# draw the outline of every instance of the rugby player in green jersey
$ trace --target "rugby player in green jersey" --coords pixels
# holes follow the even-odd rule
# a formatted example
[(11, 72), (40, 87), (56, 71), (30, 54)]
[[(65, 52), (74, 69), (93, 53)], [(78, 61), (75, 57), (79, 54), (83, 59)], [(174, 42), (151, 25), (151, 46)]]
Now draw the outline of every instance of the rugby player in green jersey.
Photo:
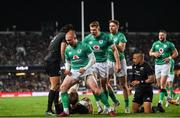
[[(105, 93), (108, 98), (107, 81), (107, 56), (108, 58), (107, 52), (109, 47), (111, 48), (116, 61), (115, 66), (115, 71), (118, 72), (120, 71), (120, 65), (119, 54), (117, 49), (115, 45), (110, 43), (108, 34), (105, 33), (100, 31), (100, 26), (98, 21), (94, 21), (89, 24), (91, 34), (87, 35), (83, 41), (83, 42), (91, 47), (94, 53), (96, 58), (96, 62), (93, 66), (94, 72), (97, 76), (97, 77), (101, 82), (101, 86)], [(96, 102), (98, 109), (98, 113), (104, 112), (101, 106), (100, 105), (99, 98), (96, 96), (94, 96), (96, 100)], [(104, 108), (105, 112), (107, 111), (106, 107), (105, 109)]]
[(93, 92), (99, 97), (101, 101), (108, 109), (108, 113), (110, 116), (114, 116), (116, 115), (114, 111), (111, 110), (110, 105), (108, 102), (106, 95), (102, 92), (100, 88), (98, 87), (97, 82), (93, 74), (92, 66), (96, 61), (96, 59), (92, 50), (89, 46), (80, 42), (76, 39), (76, 36), (75, 31), (71, 30), (72, 31), (67, 32), (66, 36), (66, 40), (68, 44), (65, 51), (65, 61), (66, 61), (65, 65), (65, 69), (64, 73), (67, 75), (64, 80), (60, 88), (61, 94), (61, 98), (63, 106), (64, 111), (60, 114), (56, 115), (59, 117), (64, 117), (69, 116), (69, 103), (68, 94), (67, 92), (69, 88), (75, 84), (81, 79), (85, 78), (85, 81), (86, 83)]
[[(109, 73), (111, 76), (115, 73), (115, 74), (118, 84), (118, 86), (121, 86), (123, 90), (125, 105), (125, 113), (130, 113), (129, 102), (128, 94), (127, 79), (127, 66), (125, 57), (124, 53), (127, 41), (127, 40), (124, 34), (118, 31), (119, 27), (119, 22), (116, 20), (110, 20), (109, 23), (109, 32), (110, 30), (109, 38), (110, 36), (110, 41), (112, 44), (116, 44), (117, 50), (118, 48), (119, 55), (121, 66), (121, 71), (117, 73), (116, 74), (114, 70), (115, 59), (112, 51), (111, 48), (108, 50), (108, 67)], [(113, 102), (116, 103), (116, 101)]]
[(167, 95), (166, 87), (166, 83), (169, 72), (170, 66), (169, 62), (171, 58), (172, 60), (178, 56), (178, 52), (173, 43), (166, 40), (167, 35), (166, 31), (162, 30), (159, 33), (159, 40), (154, 42), (149, 52), (149, 55), (155, 57), (155, 71), (156, 79), (157, 83), (161, 90), (160, 92), (160, 96), (158, 106), (159, 107), (161, 112), (165, 112), (165, 111), (162, 106), (163, 100), (165, 95)]

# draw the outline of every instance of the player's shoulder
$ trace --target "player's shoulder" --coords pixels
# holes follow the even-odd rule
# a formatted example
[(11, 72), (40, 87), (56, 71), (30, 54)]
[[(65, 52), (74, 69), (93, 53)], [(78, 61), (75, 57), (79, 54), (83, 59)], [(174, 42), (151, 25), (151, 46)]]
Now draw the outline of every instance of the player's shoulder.
[(70, 50), (71, 48), (70, 44), (69, 46), (68, 44), (65, 50)]
[(152, 67), (150, 63), (146, 61), (144, 63), (144, 67), (147, 69), (152, 69)]
[(160, 45), (161, 42), (158, 40), (157, 40), (153, 42), (153, 45)]
[(171, 45), (173, 44), (174, 46), (174, 43), (168, 40), (166, 42)]
[(150, 66), (150, 64), (146, 61), (144, 61), (144, 66)]
[(92, 38), (92, 34), (87, 34), (89, 35), (85, 36), (84, 40), (90, 40), (88, 39)]
[(65, 35), (65, 33), (60, 32), (54, 36), (54, 39), (64, 39)]
[(103, 32), (101, 32), (100, 35), (101, 38), (105, 40), (105, 39), (108, 40), (110, 39), (110, 37), (109, 33)]
[(79, 47), (84, 49), (88, 47), (89, 45), (86, 43), (81, 42), (83, 41), (78, 41), (78, 45)]
[(117, 37), (118, 35), (119, 39), (124, 40), (126, 43), (127, 41), (127, 39), (124, 33), (122, 32), (118, 32)]
[(81, 42), (83, 41), (78, 41), (78, 45), (82, 47), (82, 46), (86, 46), (88, 44)]
[(99, 35), (109, 37), (110, 34), (105, 32), (101, 32), (101, 34)]
[(124, 36), (126, 35), (122, 32), (118, 32), (118, 35), (120, 36)]

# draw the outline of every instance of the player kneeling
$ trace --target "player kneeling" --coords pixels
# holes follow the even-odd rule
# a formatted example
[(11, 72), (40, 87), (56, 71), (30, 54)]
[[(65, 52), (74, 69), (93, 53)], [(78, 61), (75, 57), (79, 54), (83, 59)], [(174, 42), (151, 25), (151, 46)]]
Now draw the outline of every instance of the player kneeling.
[(131, 86), (135, 88), (135, 92), (133, 100), (132, 108), (133, 112), (137, 113), (141, 111), (141, 107), (144, 103), (144, 113), (151, 113), (153, 112), (151, 103), (152, 103), (153, 96), (153, 92), (151, 84), (155, 81), (154, 72), (150, 65), (146, 62), (144, 60), (144, 54), (140, 52), (137, 52), (133, 54), (133, 63), (134, 63), (132, 67), (132, 73)]

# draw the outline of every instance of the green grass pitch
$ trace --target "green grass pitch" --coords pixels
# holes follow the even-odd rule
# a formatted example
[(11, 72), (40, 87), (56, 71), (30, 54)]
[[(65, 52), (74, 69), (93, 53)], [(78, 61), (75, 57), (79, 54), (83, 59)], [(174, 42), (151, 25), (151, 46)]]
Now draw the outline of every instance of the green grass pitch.
[[(41, 117), (45, 117), (45, 112), (47, 104), (47, 96), (42, 96), (44, 97), (22, 97), (4, 98), (0, 98), (0, 117)], [(169, 105), (171, 106), (169, 107), (164, 109), (167, 111), (164, 113), (158, 113), (160, 112), (148, 114), (140, 113), (133, 113), (127, 114), (123, 113), (124, 111), (124, 103), (123, 96), (121, 95), (117, 95), (118, 98), (121, 104), (117, 109), (117, 117), (125, 118), (132, 117), (145, 117), (149, 118), (154, 117), (152, 118), (159, 117), (178, 117), (180, 118), (180, 106)], [(92, 100), (94, 108), (94, 114), (90, 114), (86, 115), (74, 114), (70, 116), (72, 117), (108, 117), (108, 115), (99, 115), (97, 114), (97, 110), (94, 99), (92, 95), (88, 95), (88, 97)], [(158, 101), (158, 94), (154, 95), (153, 103), (154, 107), (157, 103)], [(132, 100), (132, 96), (130, 96), (130, 106), (131, 108)], [(86, 95), (81, 95), (80, 98), (84, 96)], [(111, 104), (111, 100), (109, 100)]]

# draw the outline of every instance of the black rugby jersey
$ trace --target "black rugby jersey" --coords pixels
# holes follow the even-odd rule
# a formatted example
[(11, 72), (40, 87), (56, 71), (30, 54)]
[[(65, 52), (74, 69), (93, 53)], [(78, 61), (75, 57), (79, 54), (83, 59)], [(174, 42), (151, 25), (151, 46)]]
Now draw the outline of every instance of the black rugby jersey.
[(154, 71), (150, 65), (146, 62), (145, 61), (142, 65), (138, 64), (138, 65), (133, 64), (132, 69), (132, 77), (131, 81), (137, 80), (141, 82), (139, 83), (141, 84), (137, 85), (137, 88), (142, 87), (143, 85), (143, 87), (147, 86), (147, 87), (152, 85), (148, 83), (143, 83), (140, 81), (144, 81), (149, 78), (148, 77), (148, 76), (153, 75), (154, 75)]
[(45, 56), (45, 60), (50, 60), (48, 61), (52, 60), (50, 61), (54, 60), (58, 60), (61, 61), (61, 53), (60, 55), (61, 44), (62, 42), (66, 42), (65, 39), (65, 33), (61, 32), (57, 34), (51, 41), (48, 48), (48, 53), (46, 57)]

